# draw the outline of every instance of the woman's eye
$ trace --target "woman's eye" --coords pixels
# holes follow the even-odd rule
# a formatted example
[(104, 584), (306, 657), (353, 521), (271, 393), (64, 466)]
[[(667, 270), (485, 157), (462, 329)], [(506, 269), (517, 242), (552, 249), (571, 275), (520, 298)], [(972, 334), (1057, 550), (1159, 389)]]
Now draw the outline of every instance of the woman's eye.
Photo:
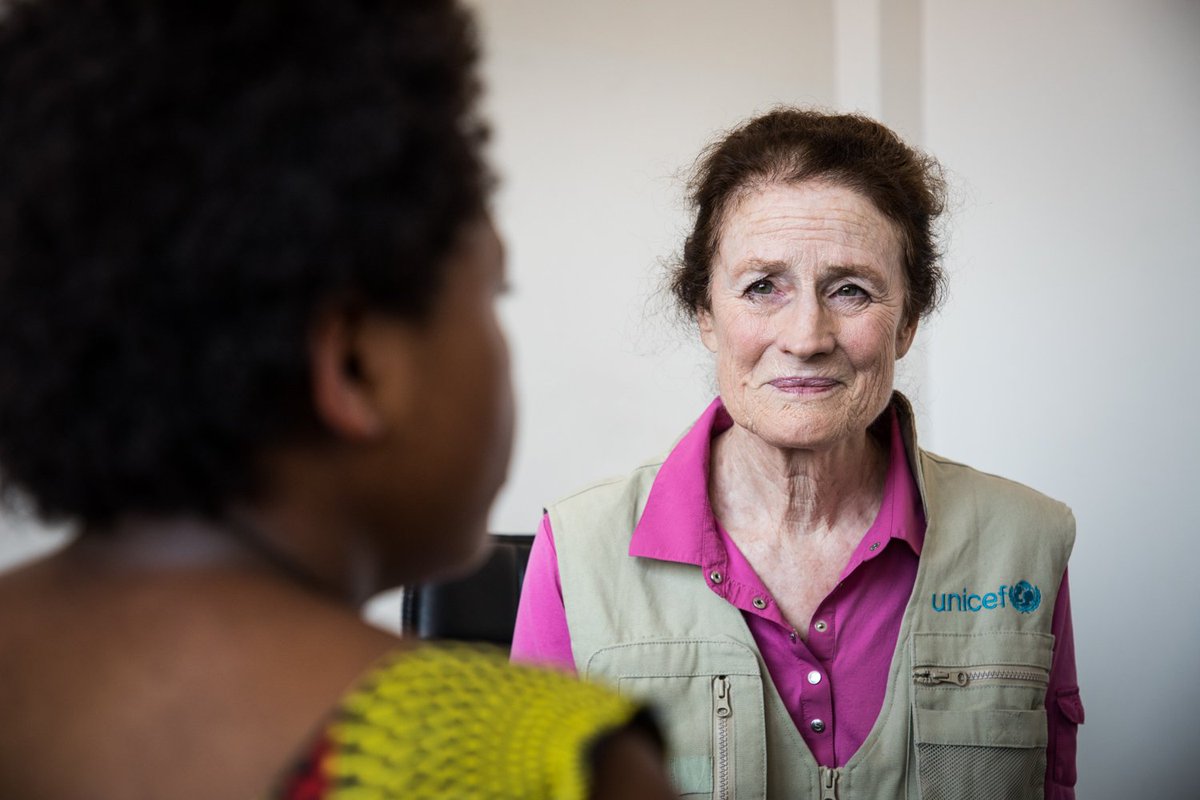
[(837, 297), (865, 297), (866, 293), (864, 289), (854, 284), (847, 284), (837, 288), (834, 293)]
[(747, 294), (756, 295), (770, 295), (774, 290), (774, 285), (769, 279), (760, 279), (749, 286), (746, 291)]

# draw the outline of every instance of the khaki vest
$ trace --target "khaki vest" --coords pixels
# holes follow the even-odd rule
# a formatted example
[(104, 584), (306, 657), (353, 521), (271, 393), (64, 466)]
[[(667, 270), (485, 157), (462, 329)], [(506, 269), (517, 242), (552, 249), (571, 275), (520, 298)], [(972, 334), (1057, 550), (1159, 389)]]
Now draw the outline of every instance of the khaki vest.
[(697, 566), (628, 556), (629, 543), (661, 462), (641, 467), (626, 478), (597, 484), (549, 508), (575, 662), (580, 676), (613, 684), (621, 693), (652, 702), (665, 726), (674, 781), (684, 798), (798, 798), (962, 800), (969, 798), (1042, 798), (1047, 730), (1044, 702), (1053, 646), (1050, 630), (1054, 604), (1074, 538), (1074, 519), (1067, 507), (1019, 484), (980, 472), (917, 449), (908, 402), (896, 395), (910, 462), (926, 512), (927, 528), (914, 588), (903, 618), (879, 717), (860, 749), (839, 769), (820, 768), (797, 730), (769, 676), (740, 611), (710, 591)]

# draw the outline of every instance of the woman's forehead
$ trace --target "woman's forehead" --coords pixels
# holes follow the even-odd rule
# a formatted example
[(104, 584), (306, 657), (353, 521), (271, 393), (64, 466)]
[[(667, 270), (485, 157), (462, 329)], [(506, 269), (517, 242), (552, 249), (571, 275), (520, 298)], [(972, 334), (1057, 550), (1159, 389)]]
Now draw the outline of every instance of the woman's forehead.
[(730, 208), (723, 221), (717, 255), (720, 262), (754, 260), (790, 259), (797, 248), (806, 251), (814, 249), (855, 251), (881, 260), (901, 254), (899, 229), (867, 197), (852, 189), (834, 183), (811, 181), (800, 183), (776, 183), (758, 187), (743, 193), (736, 205)]

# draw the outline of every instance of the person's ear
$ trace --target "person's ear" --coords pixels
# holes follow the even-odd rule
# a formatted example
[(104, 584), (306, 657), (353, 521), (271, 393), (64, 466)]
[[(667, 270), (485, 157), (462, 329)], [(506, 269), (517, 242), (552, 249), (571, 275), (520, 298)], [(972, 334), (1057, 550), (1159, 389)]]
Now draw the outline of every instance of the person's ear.
[(380, 435), (387, 426), (383, 411), (379, 405), (367, 366), (364, 362), (364, 320), (362, 315), (345, 308), (336, 308), (321, 315), (310, 333), (309, 351), (312, 399), (317, 418), (332, 432), (348, 439), (360, 441), (372, 439)]
[(701, 308), (696, 311), (696, 318), (700, 333), (701, 341), (710, 352), (717, 353), (717, 339), (712, 314), (708, 309)]
[(905, 321), (897, 331), (896, 346), (896, 360), (903, 358), (910, 348), (914, 340), (918, 325), (919, 319), (915, 318), (911, 321)]

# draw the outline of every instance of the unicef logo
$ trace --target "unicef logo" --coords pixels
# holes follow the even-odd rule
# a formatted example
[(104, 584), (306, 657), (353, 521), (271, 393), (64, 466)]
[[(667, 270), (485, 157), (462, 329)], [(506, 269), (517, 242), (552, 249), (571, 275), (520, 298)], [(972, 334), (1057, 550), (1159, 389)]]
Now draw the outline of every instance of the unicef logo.
[(1025, 614), (1033, 612), (1040, 606), (1041, 596), (1040, 589), (1023, 580), (1010, 587), (1009, 598), (1012, 606), (1021, 613)]
[(933, 593), (931, 599), (932, 610), (936, 612), (966, 612), (975, 613), (1010, 608), (1022, 614), (1032, 613), (1040, 607), (1041, 599), (1040, 588), (1023, 579), (1014, 585), (999, 585), (995, 592), (972, 593), (964, 586), (961, 593), (951, 592)]

